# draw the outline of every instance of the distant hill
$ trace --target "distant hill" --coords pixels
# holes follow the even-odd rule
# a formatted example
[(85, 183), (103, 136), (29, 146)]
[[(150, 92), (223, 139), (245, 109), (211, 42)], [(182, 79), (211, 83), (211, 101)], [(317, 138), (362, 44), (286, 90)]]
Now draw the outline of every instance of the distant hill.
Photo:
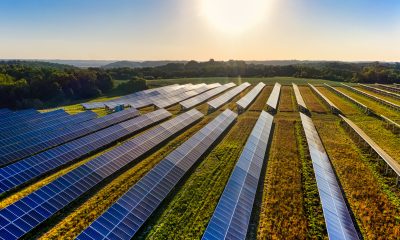
[(160, 61), (145, 61), (141, 62), (137, 61), (119, 61), (108, 64), (103, 66), (103, 68), (109, 69), (116, 68), (136, 68), (149, 67), (153, 67), (162, 66), (171, 63), (185, 63), (189, 61), (176, 61), (166, 60), (162, 60)]
[(114, 60), (44, 60), (53, 63), (63, 64), (72, 65), (76, 67), (82, 68), (97, 67), (101, 67), (108, 64), (115, 62)]
[(21, 65), (29, 67), (49, 68), (64, 69), (76, 68), (74, 66), (65, 64), (54, 63), (45, 61), (27, 60), (0, 60), (0, 65)]

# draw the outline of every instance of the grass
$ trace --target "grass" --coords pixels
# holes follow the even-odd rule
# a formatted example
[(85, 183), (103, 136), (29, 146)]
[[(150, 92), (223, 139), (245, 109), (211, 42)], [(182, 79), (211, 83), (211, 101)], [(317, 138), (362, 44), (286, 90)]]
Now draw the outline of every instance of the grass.
[(324, 87), (317, 87), (318, 90), (330, 100), (347, 116), (352, 115), (362, 114), (362, 112), (352, 103), (346, 100), (345, 100), (336, 94), (332, 92)]
[(200, 164), (197, 168), (178, 191), (172, 199), (170, 203), (166, 205), (159, 216), (151, 223), (146, 225), (146, 230), (140, 238), (153, 239), (197, 239), (201, 237), (224, 189), (231, 172), (235, 165), (247, 138), (251, 131), (253, 126), (257, 120), (258, 114), (252, 112), (248, 112), (241, 115), (237, 122), (227, 135), (210, 153)]
[(265, 86), (262, 91), (253, 103), (253, 104), (250, 105), (249, 110), (250, 111), (260, 111), (264, 109), (266, 105), (266, 102), (269, 96), (272, 91), (273, 86)]
[(320, 98), (317, 97), (311, 89), (310, 87), (306, 86), (299, 86), (299, 89), (304, 100), (308, 109), (312, 112), (317, 113), (327, 113), (328, 111), (327, 107), (321, 102)]
[(295, 108), (293, 102), (294, 93), (292, 87), (290, 86), (282, 86), (279, 103), (278, 110), (278, 111), (283, 112), (294, 112), (295, 110)]
[[(335, 120), (329, 121), (314, 121), (329, 156), (338, 176), (351, 209), (354, 214), (363, 236), (366, 239), (396, 239), (400, 233), (400, 209), (392, 202), (388, 196), (382, 189), (379, 177), (375, 176), (369, 166), (371, 160), (366, 159), (340, 126), (339, 122), (335, 117)], [(395, 196), (397, 202), (400, 200)]]
[(266, 177), (263, 187), (263, 199), (259, 219), (257, 239), (295, 239), (306, 239), (308, 228), (306, 213), (304, 207), (302, 186), (301, 163), (297, 147), (296, 136), (295, 121), (280, 120), (276, 122), (274, 135), (268, 161)]

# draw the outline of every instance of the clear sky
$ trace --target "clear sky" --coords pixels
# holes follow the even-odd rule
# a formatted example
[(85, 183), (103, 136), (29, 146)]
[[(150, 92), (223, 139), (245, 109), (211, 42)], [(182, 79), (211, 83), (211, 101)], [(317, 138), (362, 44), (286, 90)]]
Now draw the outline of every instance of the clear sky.
[(219, 60), (237, 59), (250, 60), (298, 59), (303, 60), (365, 60), (400, 61), (400, 0), (0, 0), (0, 58), (59, 59), (161, 60), (205, 60), (212, 58)]

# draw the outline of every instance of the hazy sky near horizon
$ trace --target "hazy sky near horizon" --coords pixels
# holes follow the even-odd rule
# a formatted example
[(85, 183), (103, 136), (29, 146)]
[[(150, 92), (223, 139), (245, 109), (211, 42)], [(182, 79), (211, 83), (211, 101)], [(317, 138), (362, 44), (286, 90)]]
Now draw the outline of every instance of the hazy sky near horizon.
[(237, 59), (250, 60), (277, 60), (282, 59), (363, 61), (368, 60), (391, 61), (400, 61), (400, 0), (394, 0), (0, 0), (0, 59), (63, 59), (158, 60), (205, 60), (212, 58), (219, 60)]

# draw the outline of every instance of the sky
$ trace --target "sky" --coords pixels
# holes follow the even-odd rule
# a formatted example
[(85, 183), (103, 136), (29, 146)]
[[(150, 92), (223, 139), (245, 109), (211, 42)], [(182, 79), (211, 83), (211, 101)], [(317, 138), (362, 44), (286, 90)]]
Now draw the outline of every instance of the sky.
[(238, 59), (243, 60), (332, 60), (355, 61), (400, 61), (400, 0), (394, 0), (0, 0), (0, 59), (9, 59), (140, 60), (207, 60), (211, 58), (218, 60)]

